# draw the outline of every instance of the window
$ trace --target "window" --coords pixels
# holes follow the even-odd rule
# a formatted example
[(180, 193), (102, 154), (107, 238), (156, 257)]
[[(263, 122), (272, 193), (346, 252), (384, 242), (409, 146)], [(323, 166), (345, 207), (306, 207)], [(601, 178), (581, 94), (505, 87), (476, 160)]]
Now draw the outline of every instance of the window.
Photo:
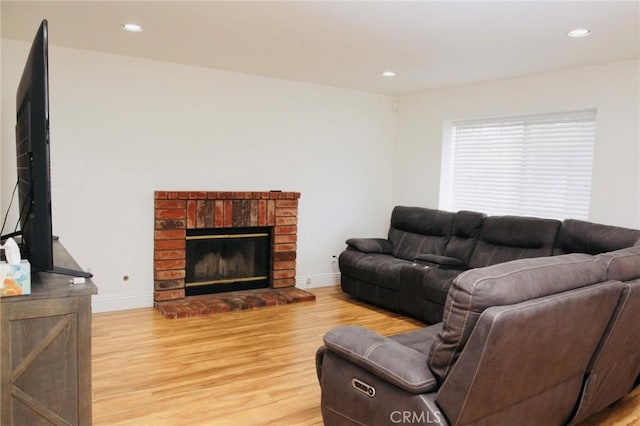
[(513, 215), (536, 216), (560, 219), (571, 218), (587, 220), (589, 216), (593, 154), (596, 124), (596, 110), (481, 120), (452, 122), (445, 126), (445, 135), (441, 182), (440, 208), (453, 211), (474, 210), (493, 215)]

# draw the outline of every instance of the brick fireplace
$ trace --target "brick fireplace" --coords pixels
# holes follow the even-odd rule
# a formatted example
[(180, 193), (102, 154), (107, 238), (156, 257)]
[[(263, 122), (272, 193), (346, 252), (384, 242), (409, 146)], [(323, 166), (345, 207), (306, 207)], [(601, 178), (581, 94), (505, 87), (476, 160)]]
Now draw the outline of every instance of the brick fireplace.
[(185, 298), (186, 239), (188, 230), (234, 228), (250, 228), (271, 227), (272, 241), (269, 279), (271, 288), (295, 287), (297, 238), (297, 224), (299, 192), (283, 192), (279, 191), (259, 192), (158, 191), (154, 191), (154, 302), (160, 302)]

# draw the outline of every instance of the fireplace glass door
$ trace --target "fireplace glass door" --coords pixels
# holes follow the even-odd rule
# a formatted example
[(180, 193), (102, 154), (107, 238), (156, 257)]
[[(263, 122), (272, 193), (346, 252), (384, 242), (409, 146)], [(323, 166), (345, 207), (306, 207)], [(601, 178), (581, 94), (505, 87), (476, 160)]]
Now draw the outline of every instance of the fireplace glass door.
[(186, 268), (185, 291), (186, 296), (192, 295), (213, 293), (269, 287), (271, 239), (270, 228), (227, 228), (225, 229), (200, 229), (187, 231), (186, 252), (187, 264)]

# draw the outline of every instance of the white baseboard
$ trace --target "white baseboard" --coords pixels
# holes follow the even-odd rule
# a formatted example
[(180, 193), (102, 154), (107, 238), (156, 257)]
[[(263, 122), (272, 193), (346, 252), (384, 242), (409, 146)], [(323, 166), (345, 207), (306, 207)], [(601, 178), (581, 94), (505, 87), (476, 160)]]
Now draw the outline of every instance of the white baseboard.
[(330, 273), (326, 274), (321, 274), (302, 276), (296, 276), (296, 287), (301, 289), (331, 286), (338, 285), (340, 282), (340, 273)]
[(153, 292), (145, 292), (128, 295), (122, 295), (102, 296), (99, 294), (92, 298), (92, 309), (93, 313), (115, 311), (140, 308), (153, 307)]

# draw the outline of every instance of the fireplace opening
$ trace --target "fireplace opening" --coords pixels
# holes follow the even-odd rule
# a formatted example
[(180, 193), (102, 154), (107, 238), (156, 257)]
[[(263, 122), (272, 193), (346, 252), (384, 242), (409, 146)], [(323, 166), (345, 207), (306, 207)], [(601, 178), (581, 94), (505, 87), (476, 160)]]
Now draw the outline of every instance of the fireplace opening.
[(186, 237), (186, 258), (185, 295), (189, 296), (243, 290), (266, 288), (270, 287), (271, 243), (271, 227), (252, 227), (250, 228), (216, 228), (187, 230)]

